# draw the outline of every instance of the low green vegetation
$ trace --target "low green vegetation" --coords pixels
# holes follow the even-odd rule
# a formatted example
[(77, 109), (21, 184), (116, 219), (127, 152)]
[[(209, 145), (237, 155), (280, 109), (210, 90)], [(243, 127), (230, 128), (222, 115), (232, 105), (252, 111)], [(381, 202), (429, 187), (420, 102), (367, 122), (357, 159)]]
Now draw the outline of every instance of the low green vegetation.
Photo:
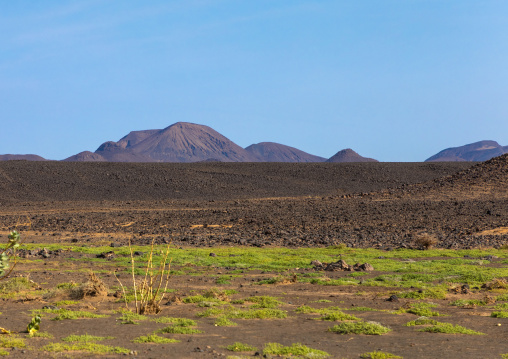
[(329, 331), (334, 332), (340, 334), (354, 334), (377, 335), (382, 335), (387, 333), (392, 330), (378, 323), (374, 322), (345, 322), (329, 328)]
[(223, 317), (229, 319), (283, 319), (287, 317), (287, 312), (282, 310), (270, 308), (259, 308), (261, 309), (251, 308), (243, 310), (236, 308), (231, 305), (227, 305), (219, 308), (210, 308), (202, 312), (198, 313), (198, 317), (212, 317), (216, 318)]
[(114, 337), (105, 337), (95, 336), (86, 334), (84, 335), (71, 335), (66, 337), (60, 340), (67, 342), (80, 342), (85, 343), (101, 341), (106, 340), (114, 339)]
[(99, 344), (88, 342), (82, 343), (74, 343), (70, 344), (56, 343), (52, 343), (47, 345), (42, 348), (43, 351), (59, 353), (60, 352), (84, 352), (92, 354), (129, 354), (131, 351), (128, 349), (120, 347), (116, 347)]
[(174, 326), (169, 326), (159, 330), (155, 332), (157, 333), (161, 333), (178, 334), (197, 334), (202, 333), (202, 331), (197, 329), (185, 326), (180, 326), (172, 325)]
[(264, 355), (289, 356), (294, 356), (302, 358), (326, 358), (330, 356), (328, 353), (320, 350), (310, 348), (304, 345), (299, 343), (295, 343), (290, 346), (284, 346), (278, 343), (266, 343), (263, 352)]
[(252, 296), (248, 298), (245, 300), (249, 302), (256, 303), (250, 307), (254, 308), (276, 308), (283, 304), (285, 304), (276, 298), (268, 296)]
[(227, 350), (235, 352), (243, 352), (256, 351), (257, 349), (256, 347), (246, 344), (239, 342), (235, 342), (235, 343), (226, 347)]
[(433, 319), (425, 317), (421, 317), (417, 319), (404, 324), (406, 326), (410, 326), (429, 325), (437, 325), (441, 322), (439, 322)]
[(118, 319), (119, 320), (121, 324), (138, 324), (138, 320), (139, 321), (147, 320), (149, 318), (147, 316), (128, 311), (123, 311), (122, 314)]
[(441, 316), (443, 315), (436, 311), (432, 311), (430, 308), (436, 307), (437, 305), (433, 303), (418, 302), (416, 303), (411, 303), (407, 309), (401, 309), (396, 313), (408, 313), (417, 315), (421, 317), (430, 317)]
[(152, 321), (159, 323), (168, 324), (172, 324), (177, 326), (188, 327), (196, 326), (197, 324), (195, 320), (185, 318), (167, 317), (160, 317), (158, 318), (153, 318)]
[(375, 351), (371, 352), (368, 352), (361, 355), (360, 358), (365, 359), (402, 359), (403, 357), (395, 355), (390, 353), (379, 351)]
[(25, 340), (16, 336), (12, 335), (0, 335), (0, 348), (25, 348), (26, 346)]
[(462, 299), (458, 299), (460, 300), (456, 300), (450, 303), (451, 306), (457, 306), (461, 307), (472, 306), (484, 306), (489, 304), (487, 300), (480, 300), (472, 299), (468, 300)]
[(485, 335), (484, 333), (478, 332), (458, 325), (454, 325), (449, 323), (440, 323), (435, 325), (425, 328), (419, 330), (419, 331), (433, 333), (459, 334), (478, 335)]
[(46, 309), (34, 310), (32, 311), (34, 315), (43, 315), (43, 313), (56, 314), (58, 315), (51, 319), (55, 321), (62, 320), (71, 320), (89, 318), (102, 318), (109, 317), (109, 315), (101, 314), (97, 314), (86, 311), (76, 311), (60, 308), (62, 309)]
[(508, 318), (508, 311), (496, 311), (491, 313), (491, 317), (498, 318)]
[(217, 326), (228, 327), (237, 326), (238, 324), (230, 320), (226, 317), (224, 316), (220, 316), (222, 317), (219, 317), (215, 320), (214, 325)]
[(297, 313), (308, 314), (321, 314), (321, 320), (335, 321), (356, 320), (360, 320), (360, 319), (352, 315), (347, 314), (343, 313), (339, 307), (334, 307), (334, 306), (326, 308), (322, 308), (320, 309), (311, 307), (306, 305), (302, 305), (295, 310)]
[(163, 344), (176, 343), (180, 342), (180, 340), (169, 338), (162, 337), (155, 334), (150, 334), (152, 335), (142, 336), (138, 337), (132, 340), (133, 343), (148, 343)]

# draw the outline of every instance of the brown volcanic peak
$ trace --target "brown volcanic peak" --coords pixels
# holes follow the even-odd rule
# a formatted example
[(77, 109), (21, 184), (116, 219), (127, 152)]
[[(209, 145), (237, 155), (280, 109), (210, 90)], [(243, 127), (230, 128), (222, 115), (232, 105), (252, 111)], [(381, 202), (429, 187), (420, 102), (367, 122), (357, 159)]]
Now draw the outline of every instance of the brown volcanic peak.
[(6, 154), (4, 155), (0, 155), (0, 161), (18, 160), (39, 161), (46, 161), (46, 159), (40, 156), (32, 154)]
[(508, 146), (504, 147), (500, 145), (495, 141), (480, 141), (474, 143), (458, 147), (450, 148), (441, 151), (435, 155), (429, 158), (424, 162), (451, 161), (485, 161), (497, 156), (508, 153)]
[(114, 162), (153, 162), (152, 159), (144, 155), (136, 153), (130, 148), (127, 149), (123, 147), (123, 145), (113, 141), (109, 141), (102, 144), (102, 145), (94, 152), (107, 160), (105, 161)]
[(99, 154), (88, 151), (84, 151), (69, 157), (63, 160), (63, 161), (70, 162), (105, 162), (107, 161), (104, 157)]
[(133, 146), (137, 144), (160, 131), (162, 130), (158, 129), (157, 129), (155, 130), (133, 131), (132, 131), (127, 135), (120, 139), (117, 143), (119, 147), (124, 148), (128, 148)]
[(130, 147), (133, 152), (150, 158), (154, 161), (163, 162), (196, 162), (211, 159), (224, 162), (257, 162), (256, 158), (248, 152), (208, 126), (180, 122), (172, 125), (151, 135), (142, 141)]
[(380, 162), (376, 160), (375, 159), (363, 157), (351, 149), (347, 148), (349, 149), (345, 149), (338, 152), (333, 156), (327, 160), (325, 161), (328, 162)]
[(251, 145), (244, 149), (257, 158), (261, 162), (324, 162), (325, 158), (309, 154), (305, 152), (292, 147), (272, 142), (263, 142)]

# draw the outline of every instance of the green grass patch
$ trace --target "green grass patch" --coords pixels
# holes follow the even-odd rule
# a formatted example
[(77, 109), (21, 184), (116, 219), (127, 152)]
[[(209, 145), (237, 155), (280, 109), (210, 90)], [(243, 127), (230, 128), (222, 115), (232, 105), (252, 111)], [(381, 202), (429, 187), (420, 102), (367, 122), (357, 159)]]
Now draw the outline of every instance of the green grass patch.
[(228, 327), (237, 326), (238, 324), (230, 320), (226, 317), (224, 316), (220, 316), (222, 317), (217, 318), (215, 322), (214, 323), (215, 326), (219, 326)]
[(121, 316), (117, 319), (121, 321), (121, 324), (139, 324), (136, 322), (146, 320), (149, 318), (147, 316), (141, 315), (133, 312), (127, 311), (123, 311)]
[(417, 319), (404, 324), (404, 326), (410, 326), (429, 325), (437, 325), (441, 323), (433, 319), (425, 317), (421, 317)]
[(491, 313), (491, 317), (496, 318), (508, 318), (508, 311), (496, 311)]
[(25, 348), (26, 346), (25, 340), (16, 336), (10, 335), (0, 335), (0, 348)]
[(485, 335), (484, 333), (478, 332), (458, 325), (454, 325), (449, 323), (441, 323), (425, 328), (420, 329), (419, 331), (433, 333), (459, 334), (476, 335)]
[(242, 352), (257, 351), (257, 348), (253, 346), (239, 342), (235, 342), (235, 343), (226, 347), (227, 350), (235, 352)]
[(179, 334), (197, 334), (202, 333), (202, 331), (194, 328), (183, 326), (179, 326), (171, 325), (173, 326), (168, 326), (159, 330), (156, 331), (156, 333), (160, 333)]
[(41, 338), (52, 339), (55, 337), (52, 334), (44, 331), (35, 331), (37, 332), (33, 332), (31, 335), (32, 338)]
[(105, 337), (95, 336), (86, 334), (84, 335), (71, 335), (66, 337), (60, 340), (67, 342), (84, 342), (84, 343), (101, 341), (106, 340), (114, 339), (114, 337)]
[(408, 313), (417, 315), (421, 317), (429, 317), (442, 316), (439, 312), (435, 311), (432, 311), (430, 308), (436, 307), (437, 305), (433, 303), (429, 303), (419, 302), (418, 303), (414, 303), (410, 304), (410, 308), (406, 309), (401, 309), (396, 313)]
[(56, 343), (52, 343), (47, 345), (42, 348), (43, 351), (60, 353), (58, 352), (73, 352), (77, 351), (81, 352), (85, 352), (93, 354), (129, 354), (131, 350), (124, 348), (120, 347), (116, 347), (93, 343), (78, 343), (68, 344)]
[(0, 356), (8, 356), (10, 353), (4, 349), (0, 349)]
[(304, 345), (299, 343), (295, 343), (290, 346), (284, 346), (278, 343), (266, 343), (263, 352), (264, 355), (289, 356), (294, 356), (304, 358), (325, 358), (331, 356), (328, 353), (320, 350), (310, 348)]
[(162, 337), (155, 334), (150, 334), (152, 335), (142, 336), (138, 337), (132, 340), (132, 342), (137, 343), (148, 343), (163, 344), (176, 343), (180, 342), (180, 340), (169, 338)]
[(62, 320), (74, 320), (78, 319), (95, 318), (104, 318), (109, 317), (109, 315), (105, 315), (97, 314), (86, 311), (75, 311), (63, 309), (56, 317), (55, 317), (51, 319), (55, 321)]
[(248, 298), (245, 300), (249, 302), (256, 303), (251, 307), (254, 308), (276, 308), (283, 304), (285, 304), (276, 298), (269, 296), (252, 296)]
[(403, 357), (395, 355), (390, 353), (379, 351), (375, 351), (371, 352), (368, 352), (361, 355), (360, 358), (365, 359), (402, 359)]
[(337, 321), (350, 320), (360, 320), (360, 319), (352, 315), (347, 314), (343, 313), (339, 307), (334, 307), (334, 306), (326, 308), (313, 308), (306, 305), (302, 305), (295, 310), (295, 312), (305, 314), (321, 314), (321, 320)]
[(392, 330), (378, 323), (374, 322), (345, 322), (329, 328), (329, 331), (334, 332), (340, 334), (353, 334), (376, 335), (382, 335), (387, 333)]
[(62, 300), (54, 303), (55, 306), (65, 306), (74, 305), (79, 303), (78, 301), (68, 300)]
[(245, 310), (238, 309), (230, 305), (220, 308), (210, 308), (202, 312), (198, 313), (198, 317), (224, 317), (230, 319), (283, 319), (287, 317), (287, 312), (282, 310), (270, 308), (262, 308), (258, 309), (252, 308)]
[(160, 318), (155, 318), (151, 320), (157, 323), (170, 324), (172, 324), (178, 326), (185, 327), (189, 327), (196, 326), (197, 322), (191, 319), (184, 318), (168, 317), (158, 317)]
[(430, 299), (446, 299), (446, 288), (435, 287), (437, 288), (431, 288), (420, 290), (406, 292), (402, 292), (396, 295), (400, 298), (419, 299), (417, 300)]

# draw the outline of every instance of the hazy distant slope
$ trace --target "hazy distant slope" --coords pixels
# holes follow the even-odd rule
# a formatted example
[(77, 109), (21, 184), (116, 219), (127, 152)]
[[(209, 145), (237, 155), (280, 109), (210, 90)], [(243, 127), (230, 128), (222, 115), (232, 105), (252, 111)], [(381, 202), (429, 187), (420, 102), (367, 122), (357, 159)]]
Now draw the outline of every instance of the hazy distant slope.
[(69, 157), (63, 160), (63, 161), (72, 162), (103, 162), (107, 161), (104, 157), (99, 154), (94, 153), (89, 151), (84, 151)]
[(325, 161), (328, 162), (337, 162), (335, 163), (342, 162), (380, 162), (376, 160), (375, 159), (363, 157), (351, 149), (347, 148), (349, 149), (344, 149), (338, 152), (333, 156), (327, 160)]
[(253, 144), (244, 149), (257, 158), (260, 162), (325, 162), (325, 158), (309, 154), (305, 152), (292, 147), (272, 142), (262, 142), (257, 144)]
[(0, 155), (0, 161), (18, 160), (39, 161), (46, 161), (46, 159), (40, 156), (32, 154), (3, 154), (5, 155)]
[(508, 153), (508, 146), (503, 147), (495, 141), (485, 140), (462, 146), (445, 149), (425, 160), (426, 162), (437, 161), (485, 161), (497, 156), (499, 156)]

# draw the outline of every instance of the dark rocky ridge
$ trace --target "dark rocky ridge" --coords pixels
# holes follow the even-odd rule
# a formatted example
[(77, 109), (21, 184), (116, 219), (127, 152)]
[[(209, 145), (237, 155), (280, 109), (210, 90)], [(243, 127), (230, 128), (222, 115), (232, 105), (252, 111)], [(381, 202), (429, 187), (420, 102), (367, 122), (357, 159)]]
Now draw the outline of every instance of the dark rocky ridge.
[(345, 149), (340, 151), (326, 161), (327, 162), (337, 163), (344, 162), (379, 162), (376, 160), (371, 158), (367, 158), (360, 155), (351, 149)]
[(309, 154), (293, 147), (271, 142), (263, 142), (251, 145), (245, 148), (249, 152), (260, 162), (296, 162), (300, 163), (313, 162), (325, 162), (325, 158)]
[(462, 146), (445, 149), (427, 159), (426, 162), (435, 162), (440, 161), (444, 162), (457, 161), (485, 161), (497, 156), (499, 156), (508, 153), (508, 146), (501, 146), (495, 141), (481, 141)]

